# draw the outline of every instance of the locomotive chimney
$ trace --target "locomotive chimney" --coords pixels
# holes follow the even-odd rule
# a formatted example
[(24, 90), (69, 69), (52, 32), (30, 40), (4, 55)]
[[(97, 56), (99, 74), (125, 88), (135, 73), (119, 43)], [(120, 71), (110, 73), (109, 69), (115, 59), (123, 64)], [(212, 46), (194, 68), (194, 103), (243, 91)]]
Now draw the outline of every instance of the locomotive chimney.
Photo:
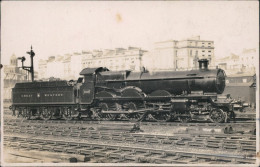
[(208, 70), (208, 60), (206, 59), (201, 59), (197, 62), (199, 62), (199, 69), (202, 70)]

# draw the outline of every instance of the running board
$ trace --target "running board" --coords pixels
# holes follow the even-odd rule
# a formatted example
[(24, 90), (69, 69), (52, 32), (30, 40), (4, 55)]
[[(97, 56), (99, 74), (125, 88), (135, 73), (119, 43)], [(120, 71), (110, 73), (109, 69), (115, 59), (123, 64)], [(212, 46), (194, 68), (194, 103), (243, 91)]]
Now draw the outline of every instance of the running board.
[(149, 109), (145, 109), (132, 111), (128, 112), (130, 111), (101, 111), (101, 113), (108, 114), (127, 114), (138, 113), (149, 112), (153, 113), (151, 112), (169, 112), (169, 110), (162, 110), (158, 109), (160, 110), (155, 110), (151, 108)]
[(151, 111), (151, 109), (144, 109), (142, 110), (128, 111), (116, 111), (110, 110), (112, 111), (101, 111), (101, 113), (108, 114), (125, 114), (138, 113), (142, 112)]

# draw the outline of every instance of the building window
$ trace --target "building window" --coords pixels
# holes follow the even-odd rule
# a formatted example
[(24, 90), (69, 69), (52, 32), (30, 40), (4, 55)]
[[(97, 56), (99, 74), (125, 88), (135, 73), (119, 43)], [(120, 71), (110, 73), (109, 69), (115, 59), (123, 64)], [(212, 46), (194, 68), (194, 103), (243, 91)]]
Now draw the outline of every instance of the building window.
[(211, 43), (208, 43), (208, 45), (211, 45)]
[(210, 52), (211, 52), (211, 50), (207, 51)]
[(192, 50), (190, 50), (190, 56), (192, 56)]
[(205, 50), (202, 50), (202, 52), (205, 52)]

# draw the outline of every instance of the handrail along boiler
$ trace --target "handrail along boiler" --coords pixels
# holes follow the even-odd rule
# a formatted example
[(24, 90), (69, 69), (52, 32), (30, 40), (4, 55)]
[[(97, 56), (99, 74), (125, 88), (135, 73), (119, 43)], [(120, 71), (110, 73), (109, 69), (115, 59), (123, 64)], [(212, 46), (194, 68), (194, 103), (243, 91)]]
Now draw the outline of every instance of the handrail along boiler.
[(43, 119), (63, 118), (68, 119), (83, 117), (89, 117), (93, 119), (111, 120), (120, 119), (126, 119), (135, 121), (143, 119), (150, 119), (160, 121), (178, 120), (185, 122), (192, 120), (208, 119), (214, 122), (226, 122), (234, 116), (232, 101), (229, 95), (221, 95), (225, 88), (225, 72), (221, 69), (208, 69), (208, 60), (203, 59), (199, 61), (199, 69), (187, 71), (169, 71), (149, 72), (144, 70), (140, 72), (124, 71), (110, 71), (106, 68), (101, 67), (97, 68), (85, 68), (80, 73), (81, 77), (76, 81), (55, 81), (41, 82), (17, 83), (12, 91), (12, 97), (13, 103), (10, 108), (14, 114), (28, 118), (39, 117)]

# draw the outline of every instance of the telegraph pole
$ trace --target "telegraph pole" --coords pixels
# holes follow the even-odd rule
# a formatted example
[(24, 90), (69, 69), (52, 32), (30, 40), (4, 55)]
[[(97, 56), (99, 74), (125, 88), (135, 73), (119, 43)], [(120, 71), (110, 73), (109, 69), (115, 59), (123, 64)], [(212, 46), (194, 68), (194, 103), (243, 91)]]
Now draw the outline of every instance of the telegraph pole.
[(33, 50), (31, 45), (31, 50), (27, 52), (26, 53), (30, 55), (31, 61), (31, 66), (24, 66), (24, 62), (26, 59), (24, 56), (22, 57), (17, 58), (20, 59), (22, 63), (22, 69), (23, 69), (29, 72), (30, 74), (31, 72), (31, 78), (33, 83), (34, 79), (34, 71), (33, 58), (35, 55), (34, 51)]

